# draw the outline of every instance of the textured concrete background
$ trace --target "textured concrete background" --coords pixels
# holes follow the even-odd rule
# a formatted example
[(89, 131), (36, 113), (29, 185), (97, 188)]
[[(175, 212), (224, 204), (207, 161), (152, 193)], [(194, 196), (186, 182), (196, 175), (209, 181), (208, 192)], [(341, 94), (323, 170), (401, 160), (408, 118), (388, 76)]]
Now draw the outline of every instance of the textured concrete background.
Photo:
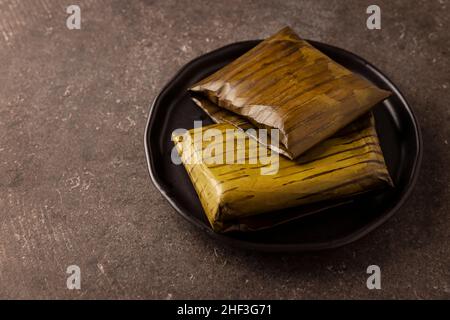
[[(365, 9), (373, 1), (208, 1), (0, 0), (0, 298), (362, 298), (450, 298), (449, 139), (449, 92), (450, 1), (375, 1), (382, 7), (382, 31), (368, 31), (365, 26)], [(422, 126), (425, 151), (423, 165), (417, 186), (409, 202), (394, 218), (361, 241), (337, 250), (315, 254), (291, 255), (271, 255), (240, 251), (219, 245), (180, 218), (152, 185), (147, 172), (143, 144), (143, 135), (149, 104), (165, 83), (181, 66), (196, 56), (235, 41), (266, 37), (285, 25), (291, 25), (301, 36), (329, 43), (352, 51), (374, 63), (398, 85), (414, 108)], [(82, 12), (82, 30), (70, 32), (65, 25), (65, 8), (70, 4), (80, 4)], [(366, 287), (366, 267), (376, 263), (382, 268), (382, 291), (369, 291)], [(73, 292), (66, 289), (66, 267), (71, 264), (80, 265), (82, 273), (82, 290)]]

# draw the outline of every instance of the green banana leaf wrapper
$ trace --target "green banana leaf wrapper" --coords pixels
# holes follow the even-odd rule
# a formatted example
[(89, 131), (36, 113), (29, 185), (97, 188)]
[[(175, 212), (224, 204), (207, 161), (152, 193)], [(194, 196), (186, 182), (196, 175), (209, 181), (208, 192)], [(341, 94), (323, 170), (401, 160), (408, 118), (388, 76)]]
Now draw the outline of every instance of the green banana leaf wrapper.
[[(310, 149), (295, 160), (282, 156), (260, 143), (248, 135), (244, 130), (253, 126), (248, 122), (225, 122), (189, 130), (184, 133), (173, 134), (172, 139), (196, 191), (209, 222), (215, 232), (254, 231), (265, 229), (348, 202), (356, 195), (375, 189), (392, 186), (392, 181), (387, 170), (376, 132), (373, 116), (369, 113), (361, 117), (332, 136)], [(201, 136), (208, 130), (215, 130), (222, 139), (210, 139), (199, 144), (198, 132)], [(260, 150), (273, 157), (271, 162), (250, 161), (255, 154), (260, 154)], [(227, 164), (226, 160), (229, 156), (236, 161), (232, 164)], [(237, 139), (247, 139), (245, 144), (236, 144)], [(239, 145), (231, 151), (224, 145)], [(256, 147), (257, 152), (251, 152), (251, 144)], [(219, 163), (210, 160), (222, 157)], [(265, 175), (261, 173), (263, 169), (268, 169)], [(215, 118), (219, 123), (223, 120)]]

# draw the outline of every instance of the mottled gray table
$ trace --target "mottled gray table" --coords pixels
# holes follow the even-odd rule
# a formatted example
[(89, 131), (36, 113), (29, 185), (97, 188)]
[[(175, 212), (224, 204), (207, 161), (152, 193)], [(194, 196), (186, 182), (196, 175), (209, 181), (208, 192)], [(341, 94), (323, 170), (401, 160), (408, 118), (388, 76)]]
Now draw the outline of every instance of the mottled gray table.
[[(449, 139), (449, 89), (450, 1), (376, 1), (382, 10), (382, 30), (367, 30), (367, 1), (167, 1), (100, 1), (0, 0), (0, 298), (355, 298), (450, 298)], [(410, 200), (393, 219), (365, 238), (344, 248), (315, 254), (289, 255), (271, 255), (240, 251), (219, 245), (180, 218), (149, 181), (143, 146), (143, 135), (149, 104), (165, 83), (182, 65), (198, 55), (232, 42), (268, 36), (285, 25), (291, 25), (301, 36), (332, 44), (355, 52), (378, 66), (398, 85), (414, 108), (422, 127), (425, 153), (420, 177)], [(382, 272), (382, 290), (366, 289), (366, 267), (371, 264), (380, 265)], [(82, 21), (81, 30), (66, 29), (66, 6), (80, 4)], [(79, 265), (82, 273), (81, 290), (68, 290), (66, 268), (71, 264)]]

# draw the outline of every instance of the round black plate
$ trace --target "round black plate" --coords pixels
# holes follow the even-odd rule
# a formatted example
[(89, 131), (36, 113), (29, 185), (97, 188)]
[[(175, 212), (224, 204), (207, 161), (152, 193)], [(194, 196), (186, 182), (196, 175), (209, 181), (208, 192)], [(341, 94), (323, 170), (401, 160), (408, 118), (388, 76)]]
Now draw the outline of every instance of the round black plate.
[(419, 127), (410, 107), (399, 91), (389, 79), (373, 66), (361, 58), (344, 50), (318, 42), (310, 41), (312, 45), (339, 63), (351, 70), (362, 75), (380, 87), (390, 90), (395, 94), (375, 107), (374, 112), (381, 144), (389, 171), (395, 184), (395, 188), (359, 197), (351, 203), (332, 208), (265, 231), (246, 233), (220, 234), (213, 232), (207, 221), (195, 191), (183, 166), (173, 164), (170, 157), (173, 144), (170, 138), (173, 130), (179, 128), (191, 129), (195, 120), (203, 120), (204, 124), (212, 123), (206, 115), (192, 102), (187, 89), (191, 85), (229, 63), (259, 43), (259, 41), (247, 41), (229, 45), (195, 59), (181, 69), (156, 98), (151, 108), (145, 134), (145, 147), (149, 170), (152, 181), (179, 214), (217, 240), (245, 248), (266, 251), (304, 251), (328, 249), (344, 245), (354, 241), (369, 233), (393, 215), (403, 204), (413, 188), (421, 161), (422, 143)]

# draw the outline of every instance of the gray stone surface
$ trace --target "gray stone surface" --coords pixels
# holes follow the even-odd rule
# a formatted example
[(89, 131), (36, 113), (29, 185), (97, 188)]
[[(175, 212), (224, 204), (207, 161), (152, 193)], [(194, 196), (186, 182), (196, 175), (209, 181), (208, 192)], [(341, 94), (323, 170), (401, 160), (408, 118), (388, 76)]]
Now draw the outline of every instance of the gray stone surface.
[[(0, 9), (0, 298), (377, 298), (450, 298), (449, 139), (449, 91), (450, 1), (376, 1), (382, 7), (382, 30), (368, 31), (365, 26), (367, 1), (157, 1), (95, 1), (1, 0)], [(180, 67), (194, 57), (232, 42), (268, 36), (285, 25), (291, 25), (301, 36), (329, 43), (353, 51), (372, 62), (393, 79), (413, 106), (422, 126), (425, 154), (419, 181), (410, 200), (393, 219), (365, 238), (349, 246), (329, 252), (297, 255), (272, 255), (241, 251), (219, 245), (189, 225), (175, 213), (148, 179), (143, 144), (143, 135), (149, 104), (165, 83)], [(80, 4), (82, 11), (82, 30), (70, 32), (65, 25), (65, 7), (70, 4)], [(366, 266), (377, 263), (382, 269), (382, 291), (369, 291), (366, 287)], [(82, 272), (82, 290), (73, 292), (66, 289), (66, 267), (72, 264), (80, 265)]]

